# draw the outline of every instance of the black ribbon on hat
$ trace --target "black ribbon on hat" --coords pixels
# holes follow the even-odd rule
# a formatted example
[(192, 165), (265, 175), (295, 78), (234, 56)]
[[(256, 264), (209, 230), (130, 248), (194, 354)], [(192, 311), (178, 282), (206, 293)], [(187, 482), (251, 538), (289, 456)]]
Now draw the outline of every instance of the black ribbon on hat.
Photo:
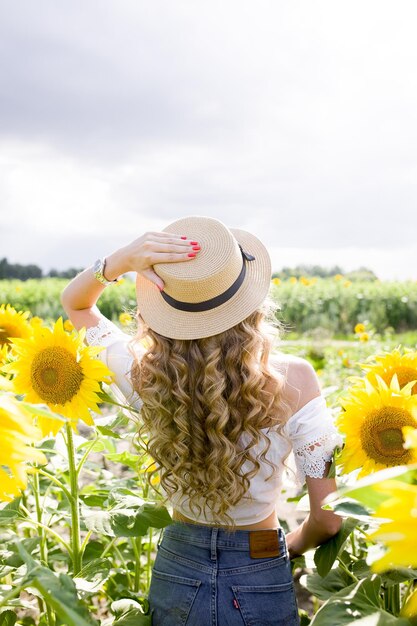
[(189, 312), (200, 312), (210, 310), (219, 306), (227, 301), (238, 291), (244, 280), (246, 273), (246, 265), (245, 261), (251, 261), (255, 260), (255, 257), (244, 251), (240, 244), (238, 244), (242, 254), (243, 260), (242, 268), (240, 274), (231, 286), (225, 291), (217, 296), (205, 301), (194, 303), (180, 301), (173, 298), (163, 291), (160, 292), (162, 297), (169, 305), (178, 310)]

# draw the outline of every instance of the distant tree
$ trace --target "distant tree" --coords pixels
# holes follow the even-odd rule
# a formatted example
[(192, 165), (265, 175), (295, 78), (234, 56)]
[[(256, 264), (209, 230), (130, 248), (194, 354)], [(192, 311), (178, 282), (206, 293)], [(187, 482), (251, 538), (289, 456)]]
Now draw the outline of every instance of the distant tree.
[(378, 280), (377, 275), (371, 270), (367, 268), (361, 267), (346, 274), (345, 273), (345, 277), (352, 281), (373, 281)]
[(317, 265), (302, 265), (304, 264), (293, 267), (284, 267), (279, 271), (273, 273), (272, 277), (284, 280), (292, 276), (299, 278), (302, 276), (309, 277), (315, 276), (324, 278), (328, 277), (332, 277), (339, 274), (344, 276), (352, 281), (363, 280), (377, 280), (377, 277), (372, 270), (362, 267), (346, 274), (341, 267), (337, 265), (331, 268), (327, 268)]
[(42, 278), (42, 270), (39, 266), (32, 264), (26, 265), (16, 264), (12, 264), (8, 263), (7, 258), (0, 259), (0, 279), (15, 279), (26, 280), (32, 278)]
[(70, 279), (75, 277), (77, 274), (81, 272), (83, 268), (70, 268), (66, 270), (60, 271), (57, 270), (53, 268), (48, 272), (47, 277), (51, 277), (66, 278)]

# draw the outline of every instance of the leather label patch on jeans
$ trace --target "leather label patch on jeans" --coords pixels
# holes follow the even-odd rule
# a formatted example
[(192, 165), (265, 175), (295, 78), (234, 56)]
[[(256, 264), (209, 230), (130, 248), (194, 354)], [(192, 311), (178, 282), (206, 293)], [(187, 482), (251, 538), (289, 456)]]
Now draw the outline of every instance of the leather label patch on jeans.
[(270, 530), (249, 531), (250, 554), (251, 558), (264, 558), (276, 556), (280, 556), (280, 550), (278, 534), (278, 530), (268, 529)]

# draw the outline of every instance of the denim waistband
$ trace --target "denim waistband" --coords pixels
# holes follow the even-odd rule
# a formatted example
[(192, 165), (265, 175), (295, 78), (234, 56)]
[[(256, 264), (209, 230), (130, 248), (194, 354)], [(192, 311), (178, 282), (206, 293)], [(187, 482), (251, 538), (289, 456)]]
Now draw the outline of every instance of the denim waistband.
[[(256, 530), (243, 530), (239, 529), (234, 531), (227, 530), (223, 528), (213, 526), (194, 524), (183, 522), (176, 521), (163, 528), (158, 543), (159, 546), (163, 536), (175, 539), (196, 545), (205, 546), (210, 546), (214, 543), (219, 547), (233, 547), (245, 549), (249, 549), (251, 534), (260, 532)], [(279, 543), (285, 545), (285, 533), (281, 526), (274, 530), (278, 535)]]

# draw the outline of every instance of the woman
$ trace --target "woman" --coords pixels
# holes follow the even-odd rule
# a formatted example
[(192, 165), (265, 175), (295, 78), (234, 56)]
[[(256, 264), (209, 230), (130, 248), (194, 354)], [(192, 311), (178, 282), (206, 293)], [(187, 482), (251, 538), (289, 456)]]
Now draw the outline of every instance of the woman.
[[(305, 359), (271, 354), (272, 340), (268, 316), (274, 312), (268, 294), (271, 278), (271, 262), (266, 248), (254, 235), (239, 229), (230, 229), (214, 218), (191, 216), (177, 220), (162, 231), (147, 233), (77, 275), (62, 292), (62, 303), (75, 328), (87, 327), (86, 341), (105, 348), (99, 356), (115, 374), (114, 390), (140, 411), (140, 439), (160, 470), (161, 486), (173, 508), (173, 522), (162, 531), (148, 596), (154, 625), (223, 626), (248, 624), (293, 626), (299, 624), (290, 559), (330, 539), (340, 529), (340, 517), (321, 508), (322, 499), (336, 488), (334, 479), (326, 478), (335, 446), (342, 442), (334, 427), (313, 368)], [(133, 341), (100, 313), (95, 303), (106, 286), (128, 271), (136, 272), (138, 338), (145, 342)], [(279, 524), (276, 503), (281, 489), (283, 466), (292, 447), (300, 482), (306, 481), (310, 502), (310, 512), (302, 525), (285, 535)]]

